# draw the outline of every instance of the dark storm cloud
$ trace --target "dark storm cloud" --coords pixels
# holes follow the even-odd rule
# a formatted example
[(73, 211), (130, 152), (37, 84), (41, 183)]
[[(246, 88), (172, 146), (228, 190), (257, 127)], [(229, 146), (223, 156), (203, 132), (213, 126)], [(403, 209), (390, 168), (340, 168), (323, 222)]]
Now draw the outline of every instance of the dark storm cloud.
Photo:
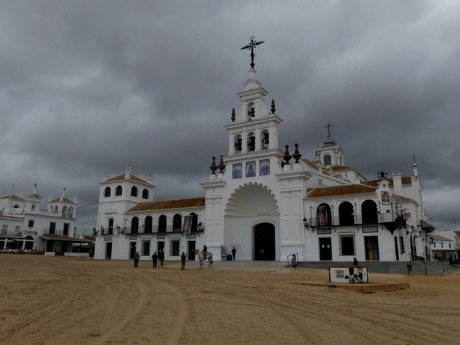
[(2, 134), (0, 138), (2, 164), (0, 182), (2, 194), (9, 193), (13, 183), (21, 193), (28, 193), (37, 181), (42, 195), (58, 195), (65, 186), (68, 195), (76, 195), (80, 206), (79, 224), (95, 224), (96, 207), (89, 205), (97, 201), (98, 185), (106, 170), (110, 176), (121, 174), (129, 163), (134, 174), (146, 178), (151, 174), (155, 187), (155, 198), (160, 199), (203, 195), (199, 183), (207, 178), (212, 157), (227, 153), (228, 140), (224, 125), (229, 123), (231, 108), (239, 106), (238, 92), (242, 90), (249, 66), (248, 51), (239, 51), (251, 35), (266, 42), (256, 50), (257, 78), (270, 93), (266, 100), (276, 99), (277, 112), (284, 120), (280, 130), (280, 145), (299, 143), (303, 156), (312, 160), (315, 148), (326, 138), (326, 122), (332, 123), (332, 136), (345, 150), (345, 164), (355, 167), (371, 178), (380, 170), (410, 174), (414, 154), (422, 177), (426, 207), (431, 220), (439, 226), (450, 226), (458, 213), (455, 201), (460, 197), (458, 154), (460, 149), (457, 138), (460, 79), (458, 31), (460, 6), (452, 1), (291, 1), (285, 4), (274, 1), (30, 1), (6, 1), (0, 14), (0, 110)]

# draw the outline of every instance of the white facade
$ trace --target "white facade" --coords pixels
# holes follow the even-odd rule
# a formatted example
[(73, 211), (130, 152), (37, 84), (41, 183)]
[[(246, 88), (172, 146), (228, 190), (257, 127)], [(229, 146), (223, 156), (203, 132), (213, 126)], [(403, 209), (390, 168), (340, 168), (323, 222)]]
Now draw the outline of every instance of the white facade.
[[(124, 176), (110, 179), (106, 178), (101, 182), (97, 231), (101, 232), (96, 241), (96, 258), (128, 259), (141, 247), (145, 259), (164, 246), (167, 259), (178, 259), (181, 251), (190, 253), (193, 248), (206, 245), (216, 259), (220, 259), (224, 249), (237, 248), (237, 260), (285, 260), (294, 253), (300, 261), (328, 260), (350, 262), (355, 255), (360, 260), (409, 261), (418, 256), (429, 257), (428, 234), (434, 229), (424, 218), (421, 186), (417, 166), (414, 161), (410, 177), (396, 172), (389, 177), (382, 172), (378, 179), (368, 180), (358, 170), (344, 165), (344, 151), (331, 139), (329, 123), (327, 139), (322, 146), (317, 148), (314, 160), (308, 160), (301, 156), (297, 144), (279, 148), (278, 135), (282, 120), (276, 113), (275, 101), (268, 106), (264, 100), (268, 93), (255, 78), (257, 72), (251, 68), (243, 90), (238, 93), (242, 104), (231, 112), (230, 123), (225, 126), (228, 133), (228, 154), (217, 159), (213, 158), (210, 177), (201, 184), (204, 189), (203, 205), (191, 207), (184, 200), (164, 202), (162, 207), (157, 202), (134, 199), (125, 194), (115, 197), (104, 196), (105, 190), (123, 186), (125, 193), (135, 186), (146, 189), (153, 201), (153, 185), (139, 178), (133, 179), (128, 169)], [(169, 227), (176, 214), (183, 221), (186, 215), (194, 215), (194, 224), (201, 224), (202, 232), (180, 233), (183, 225), (177, 224), (163, 232), (151, 230), (147, 233), (138, 227), (150, 216), (154, 224), (159, 224), (161, 216), (165, 217)], [(103, 232), (107, 227), (111, 228), (111, 233)], [(119, 231), (114, 230), (115, 225), (119, 227)]]
[(445, 230), (443, 231), (437, 231), (431, 234), (430, 235), (430, 245), (431, 255), (434, 260), (449, 261), (452, 263), (457, 263), (459, 260), (460, 242), (459, 235), (460, 231), (451, 231)]
[(189, 259), (194, 259), (193, 251), (202, 232), (202, 222), (204, 211), (204, 197), (196, 198), (153, 202), (153, 195), (154, 187), (150, 178), (145, 180), (131, 174), (131, 170), (128, 166), (124, 174), (110, 178), (105, 176), (100, 184), (100, 190), (96, 233), (95, 259), (106, 259), (121, 260), (132, 259), (137, 251), (140, 255), (142, 260), (148, 260), (153, 253), (163, 251), (167, 260), (179, 260), (182, 252), (189, 253)]
[(63, 192), (60, 197), (54, 199), (50, 198), (46, 204), (46, 209), (41, 209), (42, 198), (35, 188), (33, 192), (23, 197), (13, 194), (0, 197), (0, 249), (4, 251), (12, 250), (17, 251), (42, 251), (51, 253), (62, 252), (67, 252), (72, 250), (72, 243), (71, 241), (74, 237), (75, 226), (77, 221), (76, 214), (77, 204), (76, 199), (70, 201)]

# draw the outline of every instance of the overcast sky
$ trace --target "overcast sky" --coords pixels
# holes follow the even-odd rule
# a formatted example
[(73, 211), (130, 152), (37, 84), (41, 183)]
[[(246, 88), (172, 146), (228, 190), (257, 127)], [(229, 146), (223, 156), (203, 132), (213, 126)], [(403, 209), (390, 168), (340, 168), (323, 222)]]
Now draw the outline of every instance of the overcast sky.
[(267, 105), (274, 97), (278, 114), (284, 121), (280, 128), (280, 147), (298, 142), (304, 158), (313, 159), (315, 148), (326, 139), (326, 122), (332, 123), (332, 137), (345, 149), (345, 165), (354, 167), (370, 178), (376, 178), (377, 171), (410, 175), (414, 154), (424, 189), (424, 202), (430, 221), (439, 229), (457, 227), (460, 195), (460, 59), (460, 2), (455, 0), (345, 1), (276, 1), (264, 0), (240, 1), (78, 0), (4, 0), (0, 6), (0, 195), (11, 194), (14, 183), (15, 193), (22, 195), (31, 192), (35, 182), (44, 199), (59, 196), (65, 187), (67, 197), (77, 196), (79, 227), (90, 229), (95, 225), (99, 184), (106, 170), (109, 176), (121, 175), (129, 163), (135, 175), (146, 179), (150, 173), (155, 185), (155, 200), (205, 196), (199, 183), (207, 180), (212, 156), (227, 155), (228, 136), (224, 126), (230, 122), (231, 109), (240, 105), (237, 94), (248, 77), (249, 53), (239, 49), (248, 43), (251, 36), (264, 43), (257, 48), (255, 58), (257, 78), (269, 92)]

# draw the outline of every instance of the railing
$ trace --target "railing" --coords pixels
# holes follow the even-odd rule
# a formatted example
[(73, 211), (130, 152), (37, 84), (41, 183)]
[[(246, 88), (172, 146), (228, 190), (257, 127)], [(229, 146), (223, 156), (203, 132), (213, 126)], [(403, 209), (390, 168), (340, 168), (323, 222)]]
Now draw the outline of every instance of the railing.
[(449, 262), (447, 261), (442, 261), (442, 268), (443, 272), (447, 272), (450, 271), (452, 267), (451, 266)]
[(14, 236), (21, 237), (25, 236), (25, 235), (33, 233), (37, 233), (39, 229), (36, 227), (32, 227), (22, 226), (17, 228), (11, 229), (5, 229), (7, 230), (1, 229), (0, 231), (0, 235), (2, 236), (6, 236), (14, 234)]
[(54, 235), (68, 237), (69, 235), (69, 230), (65, 231), (63, 229), (51, 231), (48, 229), (44, 229), (46, 230), (42, 233), (45, 235)]
[[(114, 233), (116, 234), (118, 230), (113, 228), (114, 227), (110, 227), (106, 229), (107, 228), (101, 227), (100, 232), (101, 235), (113, 235)], [(120, 230), (121, 232), (121, 229)]]
[(171, 233), (181, 233), (183, 229), (179, 228), (175, 228), (174, 229), (172, 225), (167, 225), (166, 227), (162, 227), (162, 231), (160, 231), (160, 227), (158, 226), (152, 226), (151, 229), (143, 227), (134, 228), (132, 227), (125, 227), (123, 233), (126, 234), (140, 234)]
[(38, 228), (36, 227), (31, 227), (23, 226), (21, 231), (24, 232), (31, 232), (35, 233), (38, 232)]
[[(327, 218), (327, 224), (323, 227), (338, 226), (363, 225), (372, 224), (389, 223), (394, 222), (397, 216), (391, 213), (385, 213), (381, 214), (378, 214), (374, 216), (359, 215), (349, 216), (336, 216)], [(318, 217), (309, 218), (309, 226), (314, 227), (318, 227), (320, 223)]]
[(182, 228), (173, 228), (173, 225), (167, 225), (162, 232), (158, 226), (154, 226), (150, 229), (141, 226), (137, 228), (135, 227), (130, 227), (107, 229), (103, 228), (99, 231), (101, 235), (111, 235), (116, 234), (131, 235), (160, 234), (182, 234)]
[(51, 231), (48, 229), (49, 230), (45, 231), (45, 235), (59, 235), (57, 236), (61, 235), (61, 232), (59, 230), (55, 230)]
[(45, 229), (44, 235), (50, 235), (65, 236), (69, 236), (68, 230), (65, 234), (64, 230), (54, 230), (54, 232), (52, 232), (48, 229)]

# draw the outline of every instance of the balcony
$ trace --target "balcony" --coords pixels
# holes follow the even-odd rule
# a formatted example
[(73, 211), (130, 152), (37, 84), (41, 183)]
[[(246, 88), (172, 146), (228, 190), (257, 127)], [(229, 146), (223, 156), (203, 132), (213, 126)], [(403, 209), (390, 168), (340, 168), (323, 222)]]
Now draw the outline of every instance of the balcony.
[(383, 214), (378, 214), (374, 216), (359, 215), (353, 216), (340, 216), (329, 217), (325, 223), (320, 225), (320, 221), (318, 217), (313, 217), (308, 219), (308, 223), (310, 227), (324, 228), (352, 226), (375, 225), (381, 224), (386, 226), (391, 232), (398, 227), (395, 223), (396, 216), (392, 213), (385, 213)]
[(34, 227), (29, 227), (25, 226), (21, 228), (23, 233), (32, 234), (36, 234), (38, 232), (38, 228)]
[(69, 237), (69, 235), (68, 231), (60, 230), (55, 230), (53, 231), (45, 228), (44, 235), (52, 235), (65, 237)]
[(100, 235), (116, 235), (121, 234), (127, 236), (136, 235), (149, 235), (153, 236), (161, 234), (172, 235), (176, 234), (178, 235), (182, 235), (182, 228), (175, 228), (171, 225), (167, 225), (162, 232), (160, 231), (159, 226), (154, 226), (150, 229), (145, 229), (145, 227), (141, 227), (137, 228), (133, 227), (115, 228), (107, 228), (109, 229), (101, 228), (100, 231)]
[[(114, 234), (114, 230), (113, 227), (107, 228), (101, 227), (99, 233), (101, 235), (112, 235)], [(93, 230), (94, 232), (94, 229)]]

